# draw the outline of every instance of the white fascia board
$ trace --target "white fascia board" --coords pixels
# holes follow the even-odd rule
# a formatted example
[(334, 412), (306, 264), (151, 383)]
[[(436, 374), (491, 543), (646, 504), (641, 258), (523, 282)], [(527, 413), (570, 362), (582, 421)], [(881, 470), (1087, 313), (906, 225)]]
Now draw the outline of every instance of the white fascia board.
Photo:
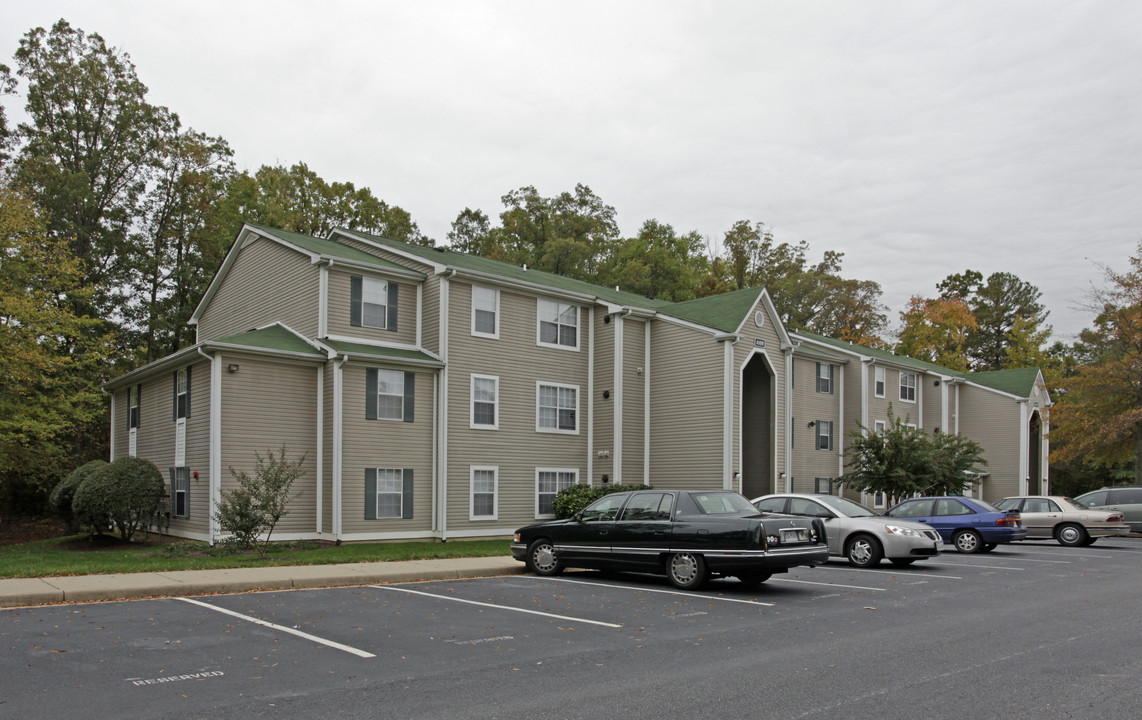
[(746, 324), (756, 311), (758, 304), (762, 305), (778, 335), (781, 348), (794, 346), (791, 338), (779, 316), (767, 288), (763, 288), (754, 304), (742, 319), (735, 332), (741, 333)]
[(326, 344), (322, 340), (351, 343), (385, 349), (396, 349), (420, 352), (425, 354), (436, 360), (441, 360), (439, 355), (420, 346), (412, 344), (392, 343), (387, 343), (370, 339), (339, 335), (329, 335), (314, 341), (323, 350), (345, 355), (345, 351), (337, 350)]
[(495, 274), (463, 269), (455, 266), (448, 266), (446, 271), (453, 271), (456, 278), (464, 280), (474, 280), (482, 283), (495, 284), (502, 287), (522, 289), (534, 294), (563, 299), (585, 304), (600, 302), (596, 296), (584, 293), (559, 289), (544, 284), (510, 278)]
[(103, 389), (109, 392), (134, 383), (152, 374), (184, 365), (187, 358), (192, 355), (199, 357), (198, 349), (204, 347), (206, 343), (197, 343), (175, 353), (138, 368), (106, 382), (102, 385)]
[(660, 312), (655, 315), (655, 319), (661, 321), (700, 332), (720, 340), (729, 339), (736, 339), (739, 337), (734, 333), (728, 333), (706, 326), (682, 319)]

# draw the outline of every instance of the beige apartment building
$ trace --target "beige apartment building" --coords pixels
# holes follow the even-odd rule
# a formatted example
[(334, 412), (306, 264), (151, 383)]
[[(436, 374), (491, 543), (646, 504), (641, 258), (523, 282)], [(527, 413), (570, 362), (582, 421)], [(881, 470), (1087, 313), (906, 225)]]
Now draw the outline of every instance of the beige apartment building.
[(498, 537), (551, 514), (551, 500), (570, 484), (653, 484), (659, 487), (722, 487), (754, 496), (777, 490), (837, 493), (847, 433), (885, 420), (890, 401), (897, 413), (927, 430), (963, 433), (983, 443), (989, 463), (975, 491), (987, 498), (1045, 489), (1048, 398), (1037, 370), (968, 374), (806, 333), (787, 333), (764, 287), (679, 303), (656, 300), (507, 263), (338, 229), (324, 239), (248, 224), (236, 240), (192, 317), (197, 344), (108, 382), (112, 399), (112, 458), (131, 454), (149, 459), (169, 474), (172, 534), (212, 541), (220, 536), (213, 515), (224, 491), (234, 487), (233, 471), (252, 471), (256, 454), (285, 447), (292, 460), (304, 456), (305, 476), (294, 485), (291, 509), (275, 531), (275, 538), (344, 540)]

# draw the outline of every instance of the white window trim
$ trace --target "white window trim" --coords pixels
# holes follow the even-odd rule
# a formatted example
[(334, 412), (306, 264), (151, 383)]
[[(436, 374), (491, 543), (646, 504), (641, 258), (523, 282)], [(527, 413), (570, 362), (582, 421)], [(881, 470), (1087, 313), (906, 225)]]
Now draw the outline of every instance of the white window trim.
[(876, 420), (873, 424), (873, 433), (883, 433), (886, 429), (887, 425), (885, 420)]
[(579, 468), (537, 467), (535, 475), (534, 503), (535, 519), (551, 519), (555, 517), (553, 513), (540, 514), (539, 510), (540, 500), (540, 477), (541, 473), (569, 473), (574, 475), (571, 485), (579, 484)]
[[(470, 393), (469, 416), (470, 429), (479, 430), (498, 430), (498, 426), (501, 414), (500, 410), (499, 393), (500, 388), (498, 376), (494, 376), (477, 374), (470, 375)], [(477, 379), (487, 380), (491, 380), (495, 381), (495, 397), (494, 401), (495, 409), (495, 422), (492, 424), (477, 424), (475, 421), (475, 385)]]
[[(474, 465), (470, 466), (469, 483), (469, 521), (481, 521), (498, 520), (499, 478), (499, 466), (478, 466)], [(476, 494), (474, 485), (475, 475), (479, 471), (490, 471), (493, 475), (493, 510), (491, 515), (477, 515), (475, 512), (475, 498)]]
[[(471, 329), (470, 334), (475, 337), (479, 337), (491, 339), (499, 339), (499, 332), (501, 325), (500, 302), (500, 291), (499, 289), (476, 285), (472, 285), (471, 310)], [(495, 301), (495, 332), (491, 333), (484, 332), (476, 330), (476, 314), (477, 310), (476, 301), (476, 293), (477, 289), (489, 291), (494, 293)]]
[[(404, 487), (403, 468), (377, 467), (375, 469), (377, 477), (376, 482), (376, 491), (373, 496), (374, 508), (375, 520), (386, 520), (403, 519), (404, 500), (403, 495)], [(397, 472), (398, 484), (400, 490), (395, 494), (399, 496), (397, 515), (382, 515), (379, 501), (382, 494), (381, 488), (381, 472)], [(395, 493), (385, 492), (383, 494), (390, 495)]]
[[(919, 382), (918, 373), (901, 372), (899, 383), (900, 393), (900, 402), (905, 402), (915, 404), (917, 401)], [(905, 377), (911, 377), (913, 381), (911, 386), (913, 398), (909, 399), (903, 398), (905, 388), (910, 386), (905, 385)]]
[[(361, 292), (361, 326), (377, 329), (387, 329), (387, 322), (389, 309), (388, 300), (388, 291), (389, 281), (362, 275)], [(381, 283), (383, 286), (383, 294), (385, 298), (385, 302), (381, 304), (365, 301), (366, 287), (367, 283)], [(366, 322), (366, 317), (365, 308), (366, 304), (382, 307), (385, 311), (381, 314), (382, 320), (382, 324), (376, 325)]]
[[(815, 443), (816, 449), (821, 450), (830, 451), (834, 450), (833, 433), (833, 421), (817, 420), (815, 426), (817, 437)], [(830, 425), (829, 432), (826, 434), (822, 435), (822, 426), (827, 423)], [(829, 442), (829, 447), (821, 447), (821, 438), (823, 437)]]
[[(566, 303), (558, 301), (541, 298), (537, 298), (536, 313), (536, 342), (537, 346), (541, 347), (565, 350), (578, 352), (580, 350), (581, 338), (581, 324), (582, 308), (572, 303)], [(574, 307), (576, 311), (576, 344), (573, 346), (565, 345), (558, 343), (549, 343), (541, 341), (541, 323), (539, 309), (543, 303), (555, 304), (556, 308), (556, 317), (560, 316), (559, 307)]]
[[(816, 392), (822, 394), (834, 394), (835, 376), (834, 366), (829, 363), (817, 363), (816, 384)], [(822, 390), (822, 382), (827, 383), (827, 389)], [(824, 376), (821, 375), (824, 371)]]
[[(405, 375), (403, 371), (384, 368), (377, 368), (377, 393), (371, 400), (375, 405), (377, 420), (398, 421), (403, 422), (405, 415), (405, 409), (404, 405), (405, 397)], [(394, 373), (400, 376), (400, 392), (395, 394), (391, 393), (385, 393), (381, 391), (381, 373)], [(398, 397), (400, 401), (399, 411), (396, 417), (390, 417), (382, 415), (380, 399), (382, 397)]]
[[(878, 366), (874, 368), (874, 396), (878, 398), (886, 398), (887, 378), (886, 368)], [(877, 392), (878, 383), (880, 388), (880, 392)]]
[[(580, 434), (580, 398), (581, 394), (579, 385), (565, 384), (541, 381), (536, 381), (536, 415), (535, 426), (536, 432), (543, 433), (574, 435)], [(540, 400), (542, 387), (547, 387), (560, 389), (571, 389), (575, 391), (575, 428), (572, 430), (544, 427), (540, 424), (541, 409)]]

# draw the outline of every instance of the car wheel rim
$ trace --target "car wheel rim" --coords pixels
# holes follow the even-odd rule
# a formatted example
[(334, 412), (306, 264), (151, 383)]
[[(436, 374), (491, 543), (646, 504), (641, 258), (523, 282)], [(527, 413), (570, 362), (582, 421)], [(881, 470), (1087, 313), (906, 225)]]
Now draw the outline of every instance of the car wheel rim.
[(867, 541), (861, 540), (853, 543), (850, 552), (850, 558), (856, 563), (862, 565), (867, 564), (870, 558), (871, 554), (869, 545)]
[(975, 536), (970, 533), (964, 533), (957, 538), (957, 548), (966, 552), (971, 552), (977, 547), (978, 543)]
[(552, 570), (556, 565), (556, 557), (553, 546), (548, 544), (544, 544), (537, 547), (533, 554), (533, 562), (536, 568), (544, 572)]
[(1073, 527), (1067, 527), (1062, 529), (1060, 535), (1063, 541), (1069, 543), (1074, 543), (1078, 541), (1080, 537), (1080, 535), (1077, 529)]
[(671, 562), (671, 573), (673, 578), (680, 583), (687, 584), (693, 581), (697, 575), (697, 565), (696, 558), (689, 554), (679, 554), (674, 556)]

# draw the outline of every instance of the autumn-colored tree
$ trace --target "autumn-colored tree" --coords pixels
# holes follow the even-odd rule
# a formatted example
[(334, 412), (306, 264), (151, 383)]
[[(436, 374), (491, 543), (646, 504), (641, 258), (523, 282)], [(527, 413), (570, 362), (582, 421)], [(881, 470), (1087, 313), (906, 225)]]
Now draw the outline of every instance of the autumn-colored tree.
[(900, 354), (934, 363), (952, 369), (963, 371), (969, 370), (966, 350), (970, 335), (978, 327), (975, 318), (964, 300), (957, 298), (945, 298), (929, 299), (914, 296), (910, 299), (907, 310), (901, 312), (902, 328), (896, 350)]
[(1052, 412), (1052, 460), (1066, 463), (1097, 462), (1107, 466), (1133, 459), (1135, 484), (1142, 484), (1142, 240), (1135, 255), (1130, 258), (1128, 271), (1120, 272), (1104, 266), (1107, 286), (1094, 292), (1092, 297), (1098, 309), (1094, 327), (1083, 331), (1079, 337), (1092, 361), (1076, 368), (1074, 375), (1064, 381), (1065, 389)]
[(0, 498), (7, 512), (21, 498), (44, 497), (67, 472), (87, 458), (76, 458), (76, 436), (102, 415), (105, 401), (94, 378), (98, 378), (111, 351), (111, 336), (102, 320), (75, 314), (74, 301), (87, 302), (92, 294), (92, 287), (84, 282), (82, 264), (72, 253), (68, 241), (54, 237), (48, 230), (45, 215), (24, 195), (7, 185), (0, 185), (0, 308)]

